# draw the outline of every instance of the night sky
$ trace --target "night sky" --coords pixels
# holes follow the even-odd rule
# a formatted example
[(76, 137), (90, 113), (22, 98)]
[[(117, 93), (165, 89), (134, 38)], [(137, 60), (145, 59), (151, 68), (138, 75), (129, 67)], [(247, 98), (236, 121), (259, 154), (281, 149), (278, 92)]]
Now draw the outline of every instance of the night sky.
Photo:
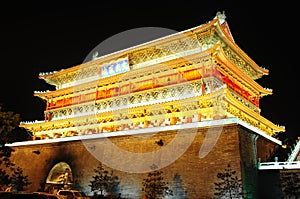
[(81, 1), (65, 1), (60, 2), (50, 1), (31, 1), (22, 3), (10, 2), (2, 7), (5, 12), (1, 12), (1, 71), (0, 82), (1, 87), (0, 102), (5, 109), (21, 114), (22, 121), (42, 120), (45, 107), (44, 101), (37, 97), (32, 96), (34, 91), (53, 90), (53, 87), (37, 77), (40, 72), (50, 72), (68, 68), (82, 63), (91, 50), (107, 38), (127, 30), (144, 27), (158, 27), (181, 31), (198, 26), (213, 19), (218, 11), (225, 11), (226, 18), (235, 41), (239, 47), (243, 50), (259, 65), (268, 69), (270, 74), (257, 81), (264, 87), (273, 89), (273, 95), (266, 96), (260, 101), (261, 115), (275, 123), (286, 127), (286, 134), (293, 136), (300, 135), (300, 128), (298, 118), (299, 108), (297, 95), (299, 89), (298, 74), (300, 65), (298, 60), (299, 56), (298, 49), (299, 42), (297, 6), (286, 1), (267, 5), (261, 1), (184, 1), (180, 3), (176, 1), (93, 1), (89, 0)]

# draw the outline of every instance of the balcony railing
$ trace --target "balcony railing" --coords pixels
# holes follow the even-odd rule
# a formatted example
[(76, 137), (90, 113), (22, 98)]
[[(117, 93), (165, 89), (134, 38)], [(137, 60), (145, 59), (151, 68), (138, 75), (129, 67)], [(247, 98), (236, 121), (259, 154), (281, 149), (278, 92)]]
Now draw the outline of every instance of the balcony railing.
[(292, 162), (262, 162), (264, 163), (260, 162), (258, 164), (258, 169), (261, 170), (279, 169), (300, 169), (300, 161), (296, 161)]

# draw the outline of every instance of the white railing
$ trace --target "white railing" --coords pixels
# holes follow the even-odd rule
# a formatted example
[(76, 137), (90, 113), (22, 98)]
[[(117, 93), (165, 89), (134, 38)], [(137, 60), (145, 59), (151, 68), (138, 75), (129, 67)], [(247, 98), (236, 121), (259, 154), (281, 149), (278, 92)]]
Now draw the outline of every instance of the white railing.
[(261, 170), (279, 169), (300, 169), (300, 161), (296, 161), (292, 162), (262, 162), (264, 163), (259, 162), (258, 165), (258, 169)]
[(298, 138), (297, 143), (292, 152), (290, 156), (289, 156), (287, 161), (290, 162), (295, 161), (295, 160), (297, 157), (299, 153), (300, 149), (300, 142)]

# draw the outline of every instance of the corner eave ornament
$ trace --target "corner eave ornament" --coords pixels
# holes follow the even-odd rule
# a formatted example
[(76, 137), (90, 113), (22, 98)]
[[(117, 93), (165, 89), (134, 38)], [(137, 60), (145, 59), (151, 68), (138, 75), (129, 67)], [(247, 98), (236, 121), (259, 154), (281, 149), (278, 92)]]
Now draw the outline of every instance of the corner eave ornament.
[(219, 10), (216, 14), (217, 18), (218, 17), (220, 24), (223, 24), (224, 23), (226, 18), (225, 11), (221, 12)]

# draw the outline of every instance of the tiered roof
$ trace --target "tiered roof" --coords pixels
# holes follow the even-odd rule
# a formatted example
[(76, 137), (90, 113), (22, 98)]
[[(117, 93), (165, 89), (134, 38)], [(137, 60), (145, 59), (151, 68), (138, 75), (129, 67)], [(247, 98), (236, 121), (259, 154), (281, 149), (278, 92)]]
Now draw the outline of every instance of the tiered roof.
[[(235, 117), (265, 133), (268, 138), (277, 132), (284, 131), (284, 127), (276, 125), (260, 115), (259, 98), (273, 93), (271, 89), (264, 88), (255, 81), (264, 75), (268, 75), (269, 71), (256, 64), (234, 41), (223, 13), (217, 13), (216, 17), (208, 23), (136, 46), (103, 56), (82, 64), (56, 72), (42, 73), (38, 77), (57, 87), (55, 91), (35, 92), (34, 95), (46, 100), (48, 105), (44, 115), (51, 114), (52, 119), (30, 123), (21, 123), (21, 125), (30, 130), (40, 137), (47, 134), (63, 134), (67, 131), (75, 132), (79, 125), (81, 129), (79, 134), (86, 134), (87, 129), (93, 133), (113, 132), (138, 128), (146, 128), (159, 125), (166, 126), (191, 122), (200, 122), (211, 120), (231, 118)], [(164, 110), (152, 110), (153, 104), (159, 104), (165, 107)], [(114, 73), (105, 72), (110, 66)], [(84, 94), (84, 102), (77, 99)], [(216, 118), (215, 111), (220, 117)], [(131, 89), (127, 93), (125, 89)], [(215, 108), (219, 105), (223, 108)]]

